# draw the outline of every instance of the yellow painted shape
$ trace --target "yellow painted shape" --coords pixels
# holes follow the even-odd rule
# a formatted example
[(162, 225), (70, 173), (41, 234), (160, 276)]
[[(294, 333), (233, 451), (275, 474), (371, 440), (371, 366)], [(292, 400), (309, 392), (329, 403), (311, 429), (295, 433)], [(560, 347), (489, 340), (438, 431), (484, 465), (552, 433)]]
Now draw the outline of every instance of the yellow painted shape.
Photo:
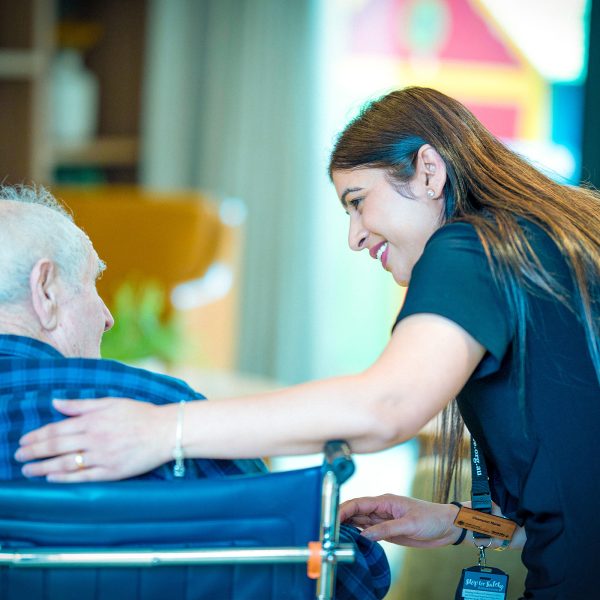
[[(442, 61), (434, 59), (422, 59), (400, 60), (394, 57), (385, 58), (380, 55), (364, 55), (349, 57), (343, 68), (344, 77), (348, 77), (354, 81), (366, 81), (373, 81), (375, 73), (387, 74), (386, 80), (391, 77), (390, 90), (411, 85), (433, 87), (465, 103), (471, 102), (495, 104), (504, 104), (518, 107), (520, 116), (516, 129), (516, 137), (523, 140), (543, 140), (549, 138), (549, 115), (550, 105), (549, 86), (537, 72), (526, 64), (521, 67), (484, 63), (457, 61)], [(388, 91), (377, 86), (377, 94), (382, 94)], [(375, 80), (382, 81), (381, 75)]]
[(528, 140), (548, 139), (549, 131), (549, 93), (548, 84), (532, 70), (478, 63), (453, 62), (447, 61), (440, 63), (432, 77), (422, 76), (427, 74), (427, 69), (419, 68), (418, 63), (404, 61), (397, 64), (398, 81), (405, 85), (419, 85), (433, 87), (466, 103), (470, 101), (480, 103), (515, 105), (520, 108), (520, 118), (517, 123), (516, 134), (519, 139)]

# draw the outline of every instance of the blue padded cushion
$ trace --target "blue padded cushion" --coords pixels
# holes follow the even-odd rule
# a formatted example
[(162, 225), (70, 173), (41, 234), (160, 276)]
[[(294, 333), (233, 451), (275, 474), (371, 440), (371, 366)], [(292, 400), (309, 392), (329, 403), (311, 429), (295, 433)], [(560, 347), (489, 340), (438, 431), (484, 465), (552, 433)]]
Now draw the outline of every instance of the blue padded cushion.
[[(63, 485), (22, 481), (0, 483), (0, 543), (5, 550), (12, 548), (135, 547), (146, 548), (302, 546), (319, 537), (322, 469), (316, 468), (262, 475), (247, 475), (191, 481), (134, 481)], [(305, 564), (293, 565), (242, 565), (129, 568), (67, 568), (45, 569), (6, 567), (0, 568), (0, 597), (4, 600), (43, 598), (47, 600), (137, 600), (269, 600), (315, 598), (315, 583), (307, 578)]]

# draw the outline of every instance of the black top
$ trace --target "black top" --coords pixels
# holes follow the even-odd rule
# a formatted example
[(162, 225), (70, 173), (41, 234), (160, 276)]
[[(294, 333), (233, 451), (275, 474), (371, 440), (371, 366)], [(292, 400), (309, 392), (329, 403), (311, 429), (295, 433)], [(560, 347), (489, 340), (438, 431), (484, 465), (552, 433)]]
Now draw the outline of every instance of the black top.
[[(457, 398), (465, 423), (485, 454), (493, 497), (505, 515), (526, 526), (527, 540), (522, 557), (528, 570), (526, 598), (600, 598), (599, 574), (600, 556), (596, 546), (600, 541), (600, 464), (597, 435), (600, 430), (600, 389), (587, 346), (583, 328), (572, 312), (543, 293), (528, 294), (530, 311), (527, 324), (525, 361), (526, 383), (525, 413), (520, 412), (512, 351), (516, 330), (516, 320), (502, 291), (495, 285), (483, 248), (473, 227), (465, 223), (453, 223), (443, 227), (432, 236), (414, 269), (405, 302), (396, 321), (418, 312), (442, 315), (458, 324), (487, 349), (485, 356)], [(538, 227), (527, 223), (525, 230), (532, 246), (546, 268), (572, 291), (573, 285), (565, 260), (551, 239)]]

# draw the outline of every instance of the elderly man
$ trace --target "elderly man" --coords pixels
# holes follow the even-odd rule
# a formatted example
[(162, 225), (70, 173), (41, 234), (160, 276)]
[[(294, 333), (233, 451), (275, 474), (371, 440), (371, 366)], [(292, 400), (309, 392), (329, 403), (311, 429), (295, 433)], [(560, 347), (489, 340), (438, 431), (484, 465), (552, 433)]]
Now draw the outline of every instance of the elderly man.
[[(205, 398), (182, 381), (119, 363), (100, 359), (100, 343), (103, 335), (114, 323), (112, 315), (96, 291), (95, 281), (105, 268), (87, 236), (73, 222), (70, 216), (46, 190), (23, 187), (2, 187), (0, 191), (0, 480), (19, 478), (29, 474), (29, 467), (16, 461), (14, 455), (20, 437), (26, 432), (64, 417), (52, 406), (56, 399), (113, 397), (138, 399), (158, 404)], [(353, 538), (362, 554), (355, 566), (340, 565), (337, 590), (337, 598), (382, 598), (389, 586), (389, 570), (382, 548), (345, 527), (343, 533), (347, 541)], [(266, 471), (261, 460), (219, 460), (198, 459), (186, 461), (185, 477), (194, 478)], [(54, 459), (58, 470), (97, 469), (93, 455), (85, 451), (87, 441), (82, 437), (69, 455)], [(164, 465), (139, 477), (169, 479), (173, 477), (172, 465)]]
[[(0, 190), (0, 367), (2, 373), (0, 388), (3, 408), (0, 412), (0, 480), (22, 477), (21, 466), (13, 457), (20, 436), (27, 431), (63, 417), (52, 407), (52, 400), (58, 398), (96, 398), (105, 396), (126, 397), (158, 403), (205, 398), (183, 382), (173, 378), (129, 367), (117, 362), (99, 360), (102, 334), (111, 328), (114, 322), (110, 312), (96, 291), (95, 281), (105, 268), (86, 235), (73, 223), (69, 215), (46, 190), (7, 187)], [(210, 476), (265, 471), (263, 463), (258, 460), (229, 461), (197, 460), (187, 462), (187, 477)], [(85, 440), (81, 440), (81, 446), (65, 459), (70, 461), (69, 469), (94, 469), (94, 458), (85, 452)], [(144, 476), (169, 479), (173, 469), (163, 466)], [(27, 475), (28, 466), (22, 472)]]

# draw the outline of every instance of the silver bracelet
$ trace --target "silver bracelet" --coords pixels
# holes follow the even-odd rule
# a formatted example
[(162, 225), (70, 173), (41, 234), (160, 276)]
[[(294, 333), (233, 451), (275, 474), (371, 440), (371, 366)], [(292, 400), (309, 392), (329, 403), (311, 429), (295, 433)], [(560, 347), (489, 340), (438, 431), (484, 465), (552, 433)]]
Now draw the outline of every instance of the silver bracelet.
[(173, 452), (173, 457), (175, 461), (173, 468), (173, 476), (179, 478), (184, 477), (185, 473), (184, 455), (183, 446), (183, 430), (184, 412), (185, 400), (181, 400), (179, 403), (176, 428), (175, 444)]

